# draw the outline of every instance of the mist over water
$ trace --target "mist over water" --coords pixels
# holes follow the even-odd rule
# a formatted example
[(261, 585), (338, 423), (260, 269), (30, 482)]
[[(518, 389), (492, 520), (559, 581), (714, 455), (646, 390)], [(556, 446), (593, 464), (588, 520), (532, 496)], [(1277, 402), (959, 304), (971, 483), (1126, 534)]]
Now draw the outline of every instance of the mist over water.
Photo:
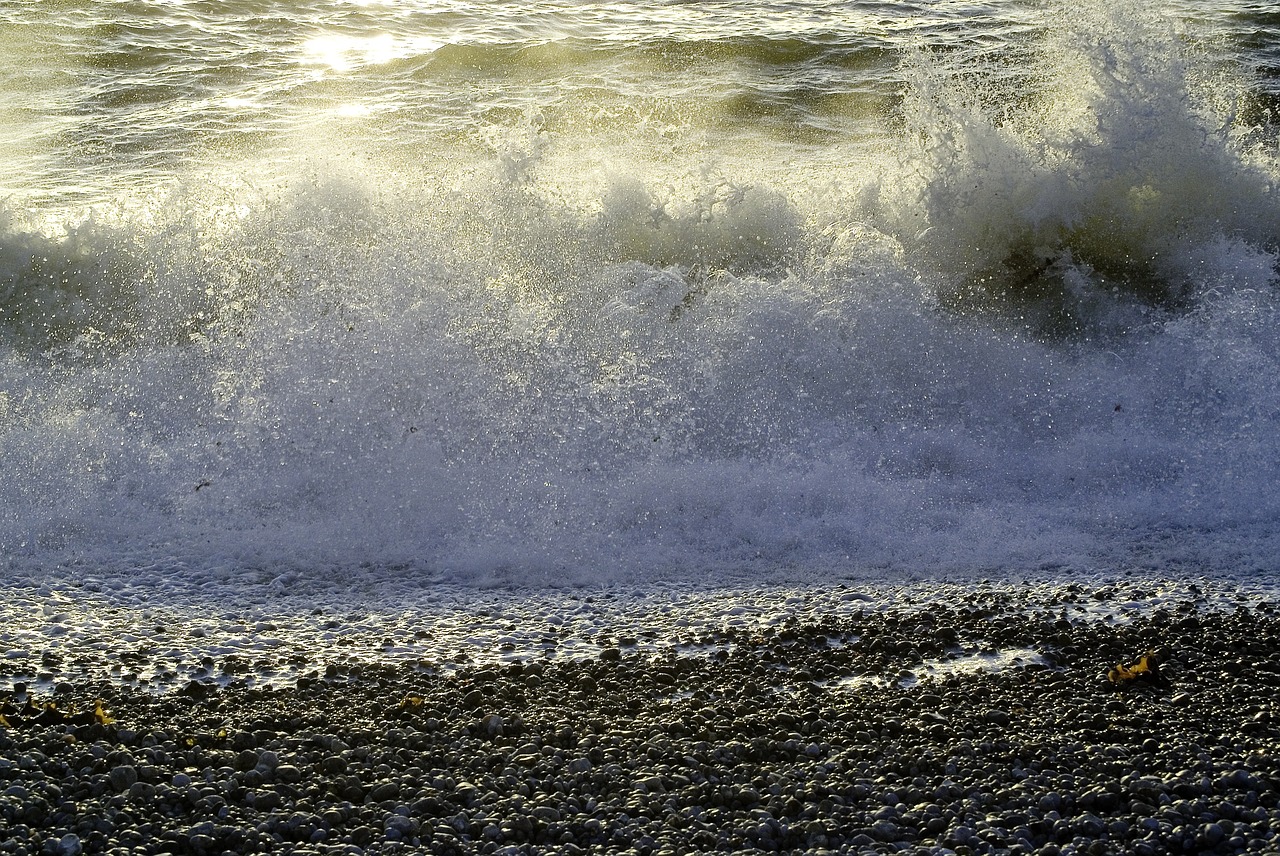
[(0, 474), (0, 550), (12, 568), (172, 566), (212, 578), (246, 568), (339, 578), (360, 568), (485, 584), (740, 576), (760, 580), (1131, 568), (1272, 576), (1280, 550), (1280, 352), (1276, 296), (1280, 206), (1271, 57), (1241, 35), (1277, 21), (1189, 3), (1165, 17), (1119, 3), (1094, 7), (835, 4), (816, 2), (599, 7), (577, 4), (294, 4), (284, 20), (250, 4), (91, 4), (55, 21), (38, 3), (5, 10), (12, 51), (0, 121)]

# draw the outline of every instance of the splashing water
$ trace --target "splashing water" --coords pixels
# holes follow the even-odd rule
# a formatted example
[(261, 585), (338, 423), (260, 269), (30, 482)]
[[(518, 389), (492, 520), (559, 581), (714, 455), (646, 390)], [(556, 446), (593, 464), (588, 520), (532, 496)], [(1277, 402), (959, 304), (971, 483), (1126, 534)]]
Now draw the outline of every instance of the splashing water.
[(948, 302), (970, 309), (1012, 306), (1047, 328), (1090, 332), (1099, 322), (1116, 326), (1116, 302), (1131, 304), (1118, 320), (1121, 330), (1138, 322), (1134, 308), (1188, 306), (1204, 291), (1204, 274), (1228, 241), (1274, 254), (1280, 207), (1274, 181), (1274, 151), (1238, 145), (1238, 131), (1195, 92), (1188, 55), (1173, 42), (1166, 22), (1121, 5), (1084, 10), (1070, 29), (1052, 32), (1044, 51), (1043, 76), (1029, 92), (983, 91), (957, 84), (924, 52), (909, 63), (908, 133), (922, 141), (893, 224), (912, 249), (954, 278), (943, 290)]
[[(1271, 573), (1277, 552), (1277, 166), (1274, 139), (1203, 95), (1208, 60), (1123, 3), (1064, 16), (1021, 6), (1000, 19), (920, 6), (914, 20), (818, 3), (757, 10), (770, 35), (748, 38), (733, 17), (665, 7), (656, 24), (627, 19), (603, 34), (547, 5), (484, 27), (481, 3), (448, 13), (353, 11), (341, 39), (321, 8), (300, 8), (309, 39), (256, 65), (193, 82), (140, 53), (107, 62), (89, 108), (110, 121), (181, 109), (176, 129), (139, 124), (135, 137), (98, 153), (55, 105), (21, 106), (37, 114), (0, 228), (0, 547), (13, 569), (165, 566), (212, 578), (246, 567), (340, 578), (361, 566), (429, 579), (530, 583), (740, 574), (765, 579), (1122, 565)], [(237, 51), (254, 49), (232, 17), (199, 6), (207, 31), (238, 32)], [(206, 103), (156, 94), (164, 73), (174, 86), (206, 86)], [(178, 31), (156, 50), (181, 54)], [(64, 160), (87, 172), (73, 188)]]

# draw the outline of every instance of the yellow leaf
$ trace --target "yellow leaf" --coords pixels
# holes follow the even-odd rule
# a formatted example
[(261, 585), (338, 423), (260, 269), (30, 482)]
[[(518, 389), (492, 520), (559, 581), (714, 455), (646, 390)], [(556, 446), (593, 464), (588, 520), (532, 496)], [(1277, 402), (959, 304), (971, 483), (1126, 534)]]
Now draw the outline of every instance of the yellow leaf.
[(1153, 655), (1149, 652), (1142, 656), (1134, 663), (1130, 665), (1118, 664), (1108, 672), (1108, 677), (1111, 682), (1117, 683), (1138, 678), (1141, 674), (1153, 672), (1148, 659)]
[(399, 712), (416, 711), (420, 709), (424, 703), (424, 698), (411, 695), (405, 697), (398, 709)]
[(101, 725), (113, 724), (115, 720), (106, 713), (103, 707), (101, 700), (96, 701), (94, 716), (96, 722)]

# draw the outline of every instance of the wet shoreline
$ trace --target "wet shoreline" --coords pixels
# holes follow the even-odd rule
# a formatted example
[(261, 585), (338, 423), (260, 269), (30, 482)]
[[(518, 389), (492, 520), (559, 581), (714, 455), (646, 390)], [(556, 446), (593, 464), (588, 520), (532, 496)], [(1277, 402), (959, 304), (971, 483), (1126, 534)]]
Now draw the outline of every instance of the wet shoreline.
[[(30, 688), (41, 704), (56, 700), (60, 711), (91, 711), (98, 699), (111, 723), (51, 719), (0, 730), (0, 852), (674, 853), (708, 851), (1038, 853), (1260, 852), (1280, 848), (1277, 683), (1280, 673), (1280, 607), (1267, 599), (1237, 606), (1170, 597), (1145, 613), (1118, 618), (1073, 608), (1100, 599), (1095, 589), (1035, 607), (1008, 588), (910, 604), (849, 599), (829, 610), (792, 605), (774, 620), (688, 631), (702, 647), (645, 643), (644, 628), (592, 636), (590, 653), (444, 664), (417, 660), (329, 663), (284, 684), (193, 679), (166, 693), (106, 680), (53, 682), (53, 695)], [(1160, 673), (1112, 684), (1107, 669), (1157, 650)]]

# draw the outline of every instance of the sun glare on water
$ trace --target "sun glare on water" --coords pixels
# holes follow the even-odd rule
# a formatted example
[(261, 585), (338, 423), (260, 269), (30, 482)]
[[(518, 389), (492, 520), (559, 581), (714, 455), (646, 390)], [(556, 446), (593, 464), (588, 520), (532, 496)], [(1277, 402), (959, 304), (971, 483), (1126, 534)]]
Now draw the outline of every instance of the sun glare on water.
[(363, 66), (383, 64), (408, 57), (430, 53), (442, 46), (443, 42), (426, 37), (406, 38), (397, 38), (389, 34), (362, 37), (329, 34), (312, 38), (305, 42), (302, 48), (302, 62), (307, 65), (320, 67), (341, 73)]

